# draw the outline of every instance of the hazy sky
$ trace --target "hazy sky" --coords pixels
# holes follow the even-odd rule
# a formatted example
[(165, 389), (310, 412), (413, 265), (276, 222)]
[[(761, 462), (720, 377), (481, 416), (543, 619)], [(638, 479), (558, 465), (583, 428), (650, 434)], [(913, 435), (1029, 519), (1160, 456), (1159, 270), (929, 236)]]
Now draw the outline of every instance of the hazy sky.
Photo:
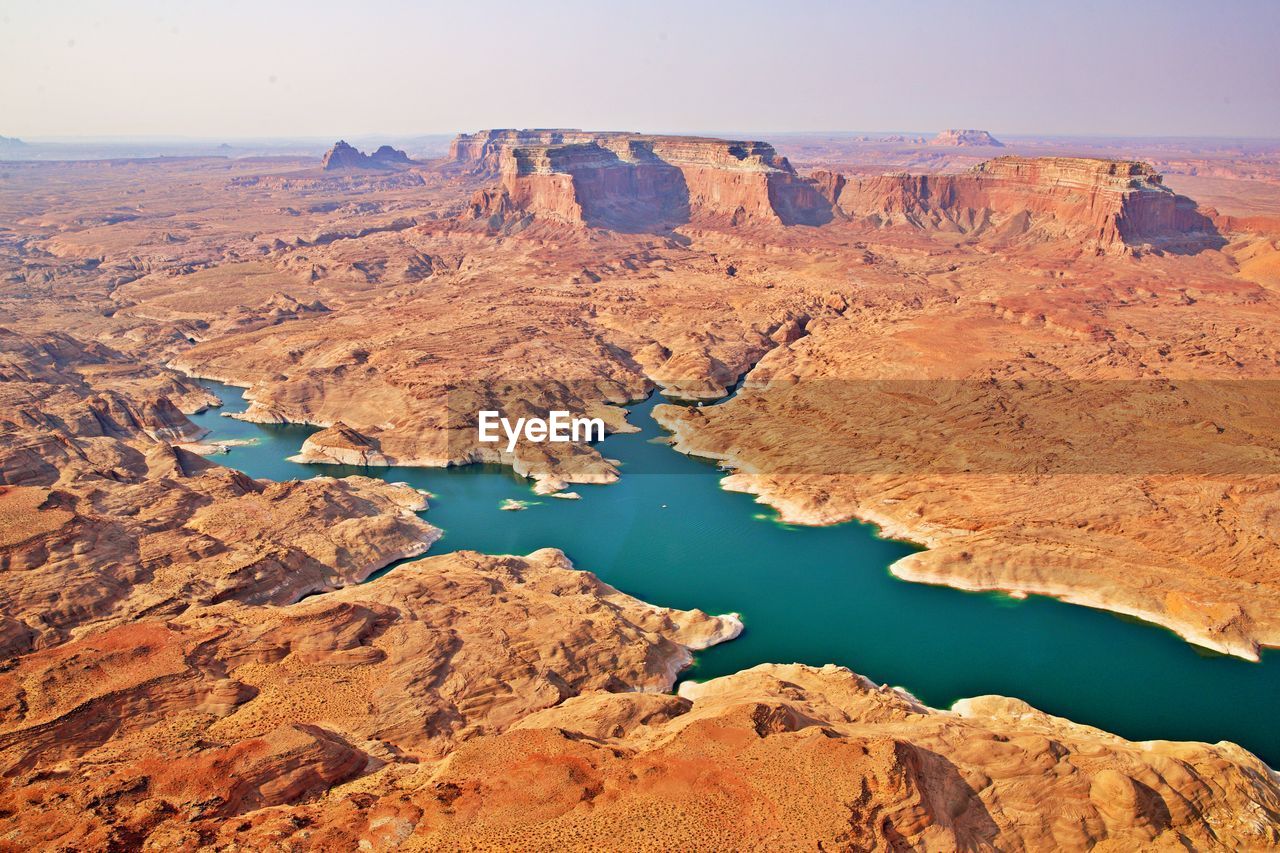
[(931, 130), (974, 126), (1000, 133), (1280, 136), (1280, 0), (1109, 2), (806, 2), (794, 0), (716, 2), (503, 0), (291, 2), (0, 0), (0, 134), (21, 137), (167, 135), (213, 138), (443, 133), (497, 126), (561, 126), (650, 131)]

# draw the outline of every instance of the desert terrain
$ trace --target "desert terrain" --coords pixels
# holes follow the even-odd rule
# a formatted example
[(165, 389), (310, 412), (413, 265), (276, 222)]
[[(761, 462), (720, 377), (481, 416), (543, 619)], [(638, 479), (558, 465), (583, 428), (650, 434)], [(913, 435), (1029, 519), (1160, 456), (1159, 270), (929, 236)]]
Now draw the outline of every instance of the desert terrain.
[(720, 462), (726, 489), (747, 492), (797, 526), (862, 520), (924, 548), (887, 568), (905, 581), (1051, 597), (1147, 620), (1209, 650), (1257, 661), (1280, 636), (1280, 146), (1254, 142), (1008, 139), (962, 129), (917, 137), (784, 136), (771, 142), (563, 129), (461, 133), (439, 158), (337, 144), (327, 155), (0, 162), (0, 849), (427, 849), (752, 847), (985, 849), (1280, 848), (1280, 775), (1236, 743), (1134, 742), (1005, 697), (979, 696), (939, 710), (841, 667), (776, 662), (699, 684), (675, 682), (696, 651), (738, 636), (739, 618), (641, 602), (550, 548), (527, 554), (436, 553), (429, 494), (362, 475), (270, 483), (220, 465), (189, 415), (219, 404), (198, 377), (245, 388), (250, 422), (318, 426), (299, 452), (309, 462), (379, 466), (504, 465), (545, 495), (633, 476), (589, 444), (494, 446), (476, 440), (478, 410), (535, 415), (566, 408), (630, 430), (623, 405), (659, 390), (678, 402), (655, 410), (675, 450)]

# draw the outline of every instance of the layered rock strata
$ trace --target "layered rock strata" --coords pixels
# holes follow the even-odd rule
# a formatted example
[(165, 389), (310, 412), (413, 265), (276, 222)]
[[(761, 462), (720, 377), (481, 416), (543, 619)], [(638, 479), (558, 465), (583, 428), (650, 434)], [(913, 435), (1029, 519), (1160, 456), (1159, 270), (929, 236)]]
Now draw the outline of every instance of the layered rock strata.
[(816, 178), (841, 213), (877, 225), (906, 225), (998, 242), (1072, 240), (1099, 252), (1124, 252), (1147, 243), (1159, 246), (1212, 245), (1218, 233), (1212, 222), (1198, 211), (1194, 202), (1169, 190), (1149, 165), (1133, 162), (1071, 158), (1030, 158), (1009, 156), (987, 161), (960, 175), (890, 175), (846, 178), (823, 173)]
[(649, 230), (678, 225), (694, 220), (721, 220), (736, 224), (819, 224), (830, 219), (829, 206), (772, 146), (764, 142), (575, 131), (489, 131), (455, 139), (450, 157), (473, 172), (501, 177), (502, 195), (480, 195), (472, 201), (477, 217), (502, 215), (510, 208), (567, 222), (624, 230)]
[[(105, 846), (131, 838), (157, 849), (208, 846), (397, 850), (548, 848), (666, 850), (697, 840), (711, 849), (798, 846), (826, 849), (1152, 849), (1261, 850), (1280, 846), (1280, 789), (1274, 772), (1232, 744), (1136, 743), (1047, 715), (1017, 700), (988, 696), (959, 701), (949, 713), (927, 708), (900, 691), (875, 685), (843, 668), (769, 664), (669, 694), (574, 690), (571, 682), (517, 663), (515, 687), (542, 684), (544, 693), (480, 693), (466, 681), (413, 678), (426, 662), (397, 649), (397, 640), (430, 636), (431, 618), (410, 619), (404, 587), (385, 604), (300, 609), (277, 625), (249, 633), (234, 627), (222, 646), (232, 677), (217, 682), (200, 670), (211, 665), (193, 652), (196, 636), (139, 628), (133, 637), (102, 635), (95, 646), (116, 690), (125, 693), (147, 676), (155, 708), (109, 736), (85, 731), (45, 749), (91, 777), (75, 787), (35, 773), (0, 728), (0, 757), (24, 786), (0, 797), (6, 838), (32, 845)], [(30, 714), (49, 732), (71, 731), (70, 701), (101, 705), (111, 696), (106, 685), (88, 696), (51, 697), (58, 660), (51, 652), (0, 678), (29, 690)], [(167, 691), (165, 737), (183, 751), (167, 761), (144, 761), (131, 773), (129, 758), (148, 751), (146, 733), (160, 727), (158, 698)], [(453, 741), (443, 761), (412, 745), (434, 741)], [(148, 653), (124, 667), (124, 647), (141, 639)], [(201, 701), (181, 700), (183, 681), (205, 684)], [(428, 710), (424, 716), (397, 695), (405, 686)], [(473, 722), (486, 706), (496, 715), (483, 727)], [(255, 635), (250, 654), (229, 651)], [(362, 625), (358, 633), (340, 629), (345, 620)]]
[(116, 355), (101, 347), (86, 347), (70, 336), (32, 336), (9, 332), (0, 336), (5, 377), (0, 386), (5, 413), (0, 418), (0, 599), (5, 617), (0, 634), (0, 656), (9, 657), (146, 616), (161, 618), (230, 599), (257, 604), (288, 604), (310, 593), (355, 583), (391, 561), (423, 553), (440, 533), (414, 514), (427, 506), (417, 490), (362, 478), (267, 484), (208, 462), (174, 444), (202, 433), (163, 395), (140, 401), (130, 390), (133, 386), (172, 387), (200, 400), (212, 399), (165, 371), (121, 372), (119, 390), (90, 386), (80, 371), (92, 369), (99, 383), (114, 375), (100, 368)]

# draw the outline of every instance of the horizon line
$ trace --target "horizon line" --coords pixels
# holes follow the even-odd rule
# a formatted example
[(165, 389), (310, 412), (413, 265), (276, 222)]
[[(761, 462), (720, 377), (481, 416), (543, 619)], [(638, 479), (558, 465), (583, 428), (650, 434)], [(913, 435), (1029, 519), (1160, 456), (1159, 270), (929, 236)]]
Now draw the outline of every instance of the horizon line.
[[(100, 134), (7, 135), (0, 132), (0, 137), (31, 145), (144, 142), (203, 143), (326, 142), (331, 143), (347, 139), (368, 139), (373, 138), (406, 139), (430, 137), (451, 138), (463, 134), (499, 129), (530, 130), (579, 130), (604, 133), (614, 132), (647, 135), (707, 136), (761, 139), (767, 135), (847, 136), (870, 135), (935, 135), (948, 128), (925, 130), (882, 129), (762, 130), (658, 130), (606, 129), (554, 125), (522, 126), (495, 126), (471, 130), (396, 132), (368, 131), (333, 134), (265, 135)], [(1280, 142), (1280, 136), (1260, 136), (1240, 134), (1217, 134), (1165, 133), (1159, 134), (1034, 132), (992, 131), (988, 128), (967, 128), (985, 130), (998, 139), (1051, 140), (1057, 139), (1104, 140), (1200, 140)]]

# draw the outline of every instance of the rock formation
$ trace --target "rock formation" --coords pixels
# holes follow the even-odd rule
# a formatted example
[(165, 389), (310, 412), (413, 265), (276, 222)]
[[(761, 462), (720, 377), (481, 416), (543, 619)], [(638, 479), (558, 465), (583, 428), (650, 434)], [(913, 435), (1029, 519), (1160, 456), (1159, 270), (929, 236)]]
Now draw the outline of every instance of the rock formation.
[(413, 163), (403, 150), (395, 149), (388, 145), (381, 145), (372, 155), (367, 155), (340, 139), (322, 158), (322, 168), (327, 171), (350, 169), (370, 169), (393, 168)]
[(127, 623), (141, 615), (174, 616), (191, 607), (234, 598), (246, 602), (286, 604), (308, 593), (359, 581), (390, 561), (423, 553), (439, 533), (413, 514), (426, 504), (414, 489), (365, 479), (266, 483), (209, 463), (174, 445), (202, 434), (165, 396), (135, 399), (130, 386), (177, 387), (202, 403), (212, 397), (158, 371), (97, 371), (96, 376), (114, 388), (94, 388), (83, 379), (83, 371), (109, 366), (121, 356), (103, 347), (86, 347), (68, 334), (28, 336), (0, 329), (0, 519), (0, 596), (7, 619), (0, 626), (0, 656), (58, 643), (83, 630)]
[(0, 483), (49, 486), (84, 475), (110, 476), (121, 479), (142, 476), (156, 460), (151, 451), (170, 442), (192, 441), (203, 434), (170, 400), (177, 399), (194, 409), (217, 401), (212, 396), (171, 372), (131, 366), (119, 353), (100, 345), (87, 345), (65, 333), (22, 334), (0, 326)]
[(926, 144), (933, 146), (956, 147), (1004, 147), (1003, 143), (993, 137), (988, 131), (973, 129), (948, 129), (940, 132)]
[(903, 224), (1008, 243), (1019, 240), (1074, 240), (1100, 252), (1121, 252), (1146, 243), (1174, 246), (1212, 243), (1217, 235), (1212, 222), (1197, 210), (1194, 202), (1169, 190), (1150, 166), (1135, 162), (1072, 158), (1030, 158), (1007, 156), (982, 163), (960, 175), (888, 175), (840, 180), (837, 187), (832, 176), (822, 175), (817, 179), (842, 213), (881, 225)]
[[(522, 558), (456, 553), (402, 566), (377, 582), (310, 598), (289, 607), (265, 607), (233, 593), (216, 601), (193, 601), (184, 613), (138, 615), (122, 625), (25, 655), (0, 675), (0, 771), (7, 783), (0, 797), (0, 836), (29, 848), (58, 844), (95, 848), (131, 835), (171, 848), (182, 834), (215, 832), (230, 819), (315, 800), (349, 778), (374, 774), (364, 785), (431, 765), (465, 741), (506, 730), (527, 716), (585, 691), (667, 691), (693, 650), (731, 638), (742, 628), (737, 619), (651, 607), (575, 570), (559, 552), (547, 550)], [(71, 791), (48, 774), (54, 762), (70, 768), (83, 780)], [(19, 790), (28, 807), (10, 809)]]
[(601, 134), (573, 129), (528, 129), (524, 130), (506, 129), (482, 130), (473, 134), (459, 134), (451, 143), (448, 158), (469, 172), (495, 178), (501, 174), (503, 153), (511, 148), (526, 146), (551, 146), (594, 143)]
[(736, 224), (819, 224), (830, 219), (829, 205), (768, 143), (616, 133), (587, 133), (580, 131), (489, 131), (456, 139), (450, 152), (453, 160), (474, 173), (500, 176), (502, 193), (479, 195), (472, 201), (473, 215), (484, 219), (514, 209), (566, 222), (627, 231), (662, 230), (694, 220), (716, 220)]
[[(66, 696), (56, 669), (74, 650), (33, 655), (0, 682), (24, 688), (48, 755), (91, 773), (85, 784), (63, 785), (15, 745), (36, 740), (13, 707), (3, 709), (13, 722), (0, 729), (0, 758), (23, 787), (0, 797), (0, 829), (30, 845), (106, 846), (111, 839), (144, 838), (155, 847), (297, 845), (330, 849), (671, 849), (694, 839), (712, 849), (803, 846), (819, 849), (1055, 849), (1188, 847), (1209, 850), (1272, 849), (1280, 843), (1280, 789), (1271, 770), (1231, 744), (1132, 743), (995, 695), (962, 700), (949, 713), (927, 708), (896, 689), (876, 686), (843, 668), (767, 664), (670, 695), (578, 689), (515, 658), (516, 693), (479, 694), (463, 679), (437, 683), (414, 676), (426, 662), (398, 648), (398, 637), (421, 644), (435, 628), (429, 620), (407, 619), (412, 598), (400, 595), (386, 605), (310, 607), (256, 633), (232, 626), (222, 649), (259, 637), (247, 650), (225, 660), (233, 677), (218, 682), (189, 637), (151, 627), (76, 645), (75, 652), (96, 659), (118, 695), (145, 695), (153, 703), (125, 728), (107, 733), (82, 727), (70, 703), (101, 710), (116, 698), (105, 688)], [(166, 761), (134, 759), (149, 752), (146, 736), (164, 720), (179, 755)], [(468, 648), (485, 640), (468, 625), (459, 666), (469, 672)], [(434, 740), (450, 745), (442, 761), (420, 746)], [(127, 649), (136, 643), (143, 649), (127, 667)]]
[[(843, 668), (766, 665), (681, 690), (681, 698), (587, 694), (527, 718), (510, 732), (462, 746), (431, 777), (449, 797), (415, 799), (425, 813), (418, 823), (421, 847), (503, 848), (509, 846), (662, 849), (685, 846), (691, 837), (709, 849), (787, 848), (838, 849), (1086, 849), (1100, 844), (1129, 849), (1177, 844), (1206, 849), (1266, 849), (1280, 843), (1280, 799), (1271, 771), (1227, 745), (1136, 744), (1044, 714), (1016, 700), (988, 696), (960, 701), (951, 713), (933, 711), (893, 688), (878, 687)], [(1211, 782), (1225, 764), (1239, 769), (1224, 786)], [(548, 755), (563, 756), (571, 772)]]
[(322, 168), (326, 170), (332, 170), (348, 168), (363, 168), (368, 162), (369, 157), (340, 139), (322, 158)]
[(304, 441), (301, 451), (292, 461), (307, 463), (323, 463), (358, 466), (387, 465), (386, 457), (381, 454), (376, 441), (365, 436), (343, 423), (339, 422), (330, 427), (313, 434)]
[(384, 164), (409, 164), (413, 162), (407, 155), (404, 150), (397, 149), (385, 144), (380, 146), (370, 155), (370, 160), (375, 163)]
[[(627, 231), (655, 231), (698, 220), (732, 224), (823, 224), (836, 212), (878, 224), (905, 224), (1000, 242), (1072, 239), (1100, 252), (1124, 252), (1147, 243), (1165, 246), (1201, 245), (1215, 240), (1214, 224), (1190, 200), (1167, 189), (1149, 165), (1127, 161), (1008, 157), (987, 161), (960, 175), (891, 175), (849, 178), (825, 171), (804, 179), (766, 143), (570, 131), (489, 131), (456, 138), (450, 151), (453, 161), (475, 174), (499, 177), (501, 188), (480, 190), (471, 200), (470, 216), (495, 224), (520, 215)], [(936, 144), (1000, 146), (988, 133), (968, 130), (943, 132)]]

